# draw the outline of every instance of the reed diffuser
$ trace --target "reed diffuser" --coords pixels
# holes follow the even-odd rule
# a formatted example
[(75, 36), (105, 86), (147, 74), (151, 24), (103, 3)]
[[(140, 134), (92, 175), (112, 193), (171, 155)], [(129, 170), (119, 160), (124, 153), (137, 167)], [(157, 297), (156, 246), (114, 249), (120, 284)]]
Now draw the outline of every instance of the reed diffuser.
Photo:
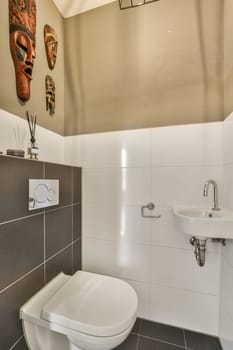
[(30, 159), (34, 160), (38, 160), (38, 155), (39, 151), (38, 147), (36, 143), (36, 139), (35, 137), (37, 121), (37, 116), (32, 116), (34, 115), (29, 116), (29, 112), (27, 110), (26, 114), (29, 127), (30, 134), (31, 136), (30, 141), (31, 143), (29, 147), (28, 148), (28, 153), (30, 157)]

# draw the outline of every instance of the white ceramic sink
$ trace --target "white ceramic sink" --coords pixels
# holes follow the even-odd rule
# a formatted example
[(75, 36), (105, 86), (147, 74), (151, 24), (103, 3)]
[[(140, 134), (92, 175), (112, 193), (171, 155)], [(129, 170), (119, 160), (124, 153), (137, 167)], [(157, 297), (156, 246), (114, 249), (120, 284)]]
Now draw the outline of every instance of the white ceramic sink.
[(219, 211), (215, 211), (210, 209), (204, 208), (174, 208), (173, 211), (178, 225), (181, 231), (187, 234), (197, 237), (204, 238), (218, 238), (233, 239), (233, 211), (226, 209), (222, 209)]

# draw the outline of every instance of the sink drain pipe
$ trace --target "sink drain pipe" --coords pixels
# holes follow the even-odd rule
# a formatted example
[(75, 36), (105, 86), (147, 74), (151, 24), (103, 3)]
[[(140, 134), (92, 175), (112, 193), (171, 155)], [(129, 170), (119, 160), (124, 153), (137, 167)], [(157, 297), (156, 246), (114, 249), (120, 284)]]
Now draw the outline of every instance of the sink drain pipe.
[(196, 258), (197, 264), (202, 267), (205, 265), (206, 247), (206, 239), (199, 239), (195, 237), (191, 237), (190, 242), (194, 247), (195, 248), (194, 253), (194, 254)]

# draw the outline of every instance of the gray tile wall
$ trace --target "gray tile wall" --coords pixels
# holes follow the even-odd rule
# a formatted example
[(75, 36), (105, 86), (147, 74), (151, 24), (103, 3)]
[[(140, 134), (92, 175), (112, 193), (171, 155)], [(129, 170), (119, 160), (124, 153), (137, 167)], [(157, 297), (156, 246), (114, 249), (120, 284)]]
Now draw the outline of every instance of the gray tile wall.
[[(27, 350), (19, 318), (19, 308), (48, 281), (61, 271), (68, 274), (72, 274), (81, 268), (81, 169), (73, 167), (10, 157), (0, 156), (0, 350)], [(28, 178), (60, 179), (60, 205), (49, 209), (32, 212), (28, 212)]]

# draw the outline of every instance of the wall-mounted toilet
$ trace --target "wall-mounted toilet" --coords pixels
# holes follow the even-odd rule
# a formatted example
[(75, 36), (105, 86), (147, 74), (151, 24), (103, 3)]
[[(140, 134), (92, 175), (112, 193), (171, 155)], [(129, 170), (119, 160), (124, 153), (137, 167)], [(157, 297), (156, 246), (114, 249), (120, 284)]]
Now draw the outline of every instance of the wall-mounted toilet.
[(28, 346), (30, 350), (76, 350), (80, 349), (85, 350), (110, 350), (117, 346), (126, 339), (135, 323), (138, 303), (136, 294), (132, 287), (122, 280), (106, 276), (86, 272), (82, 271), (78, 271), (75, 275), (69, 276), (61, 273), (30, 299), (20, 310), (20, 318), (22, 319), (25, 338)]

